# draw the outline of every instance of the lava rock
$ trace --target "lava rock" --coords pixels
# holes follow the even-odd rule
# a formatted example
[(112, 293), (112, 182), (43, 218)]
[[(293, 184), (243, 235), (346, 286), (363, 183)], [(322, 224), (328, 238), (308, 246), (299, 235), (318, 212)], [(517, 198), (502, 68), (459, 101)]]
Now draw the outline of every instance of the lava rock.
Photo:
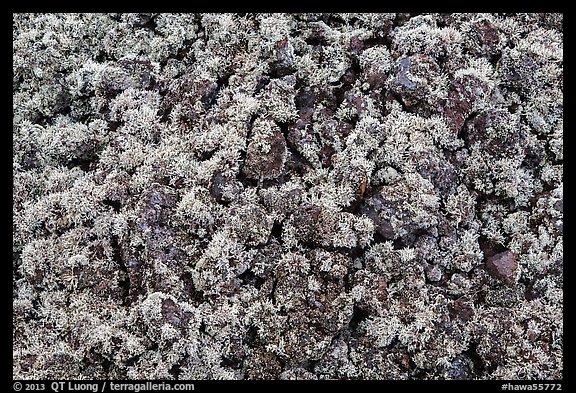
[(518, 268), (518, 263), (517, 263), (515, 254), (508, 250), (503, 252), (499, 253), (487, 258), (486, 263), (486, 268), (488, 272), (491, 276), (500, 280), (508, 284), (512, 284), (514, 281), (515, 275)]
[(448, 98), (444, 107), (444, 115), (448, 120), (450, 127), (454, 132), (458, 132), (464, 124), (465, 120), (472, 112), (474, 103), (480, 99), (488, 93), (488, 86), (478, 78), (468, 74), (466, 74), (453, 79), (450, 84)]
[[(282, 172), (286, 160), (287, 150), (286, 141), (278, 126), (271, 126), (271, 133), (263, 136), (255, 135), (252, 139), (247, 148), (246, 161), (242, 171), (247, 177), (255, 179), (273, 179), (278, 177)], [(262, 145), (268, 145), (268, 151), (262, 151)]]
[(231, 176), (226, 176), (221, 173), (217, 173), (213, 177), (210, 190), (211, 195), (219, 202), (230, 202), (233, 200), (233, 196), (241, 193), (243, 189), (243, 185), (235, 178)]
[[(400, 58), (397, 63), (396, 68), (396, 72), (391, 75), (388, 80), (389, 90), (400, 98), (404, 106), (410, 111), (427, 116), (435, 112), (440, 104), (440, 98), (435, 92), (434, 81), (437, 80), (441, 73), (440, 67), (432, 57), (419, 54)], [(376, 83), (377, 77), (372, 83)]]
[(473, 23), (473, 30), (476, 35), (479, 45), (478, 52), (481, 54), (491, 55), (495, 55), (500, 53), (500, 45), (501, 41), (500, 36), (500, 31), (496, 25), (487, 19), (483, 19)]
[(479, 143), (485, 153), (496, 158), (505, 158), (516, 157), (522, 153), (522, 143), (525, 138), (525, 133), (517, 116), (508, 112), (507, 110), (491, 110), (480, 113), (464, 125), (463, 132), (464, 139), (468, 146)]
[(272, 75), (275, 77), (282, 77), (291, 74), (294, 70), (294, 49), (292, 45), (287, 38), (283, 40), (278, 41), (275, 46), (275, 54), (276, 60), (272, 66)]
[(391, 240), (395, 238), (396, 234), (394, 229), (389, 220), (382, 217), (380, 213), (384, 209), (385, 201), (378, 195), (367, 199), (361, 208), (361, 212), (373, 221), (376, 232), (386, 240)]

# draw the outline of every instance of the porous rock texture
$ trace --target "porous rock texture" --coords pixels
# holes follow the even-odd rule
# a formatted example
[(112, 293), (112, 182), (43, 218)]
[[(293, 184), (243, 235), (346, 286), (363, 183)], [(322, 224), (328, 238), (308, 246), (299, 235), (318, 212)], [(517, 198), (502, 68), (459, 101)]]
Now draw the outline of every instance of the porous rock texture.
[(563, 377), (563, 16), (556, 14), (13, 14), (13, 378), (134, 379), (551, 379)]

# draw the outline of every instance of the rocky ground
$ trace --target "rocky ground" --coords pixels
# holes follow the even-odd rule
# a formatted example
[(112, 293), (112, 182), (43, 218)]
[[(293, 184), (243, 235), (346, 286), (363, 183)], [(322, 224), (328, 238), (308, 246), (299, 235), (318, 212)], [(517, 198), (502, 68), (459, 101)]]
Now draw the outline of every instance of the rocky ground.
[(563, 377), (563, 15), (554, 14), (249, 14), (239, 15), (111, 14), (14, 14), (13, 19), (13, 378), (130, 379), (552, 379)]

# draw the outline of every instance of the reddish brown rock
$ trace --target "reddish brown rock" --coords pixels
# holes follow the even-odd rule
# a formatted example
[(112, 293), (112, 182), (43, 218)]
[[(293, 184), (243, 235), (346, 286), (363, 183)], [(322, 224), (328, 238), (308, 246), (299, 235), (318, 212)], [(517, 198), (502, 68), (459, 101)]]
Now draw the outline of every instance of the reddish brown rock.
[(494, 277), (508, 284), (513, 284), (516, 271), (518, 267), (515, 254), (508, 250), (503, 252), (499, 253), (487, 258), (486, 263), (486, 268), (489, 274)]
[(473, 105), (476, 101), (489, 92), (488, 86), (479, 79), (471, 75), (463, 75), (452, 80), (449, 89), (449, 98), (444, 107), (444, 116), (448, 119), (448, 123), (454, 132), (458, 132), (463, 125), (466, 119), (472, 112)]
[(498, 48), (499, 42), (500, 44), (499, 30), (493, 23), (488, 20), (484, 19), (479, 21), (478, 21), (473, 24), (474, 30), (477, 35), (482, 50), (481, 53), (486, 53), (491, 55), (495, 54), (499, 52)]
[(270, 147), (269, 153), (263, 154), (258, 147), (258, 143), (253, 141), (248, 145), (245, 165), (243, 168), (243, 172), (247, 177), (255, 179), (263, 178), (264, 179), (273, 179), (277, 177), (281, 174), (286, 158), (286, 142), (282, 133), (276, 127), (272, 135), (265, 138)]
[(468, 322), (473, 318), (474, 314), (474, 310), (471, 304), (461, 299), (458, 299), (448, 304), (448, 309), (451, 319), (458, 319), (464, 322)]

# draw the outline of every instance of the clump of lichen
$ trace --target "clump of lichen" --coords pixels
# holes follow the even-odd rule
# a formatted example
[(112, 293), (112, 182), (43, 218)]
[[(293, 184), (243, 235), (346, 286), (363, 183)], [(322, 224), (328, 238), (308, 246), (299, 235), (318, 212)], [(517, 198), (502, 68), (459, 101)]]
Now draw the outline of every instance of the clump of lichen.
[(563, 17), (559, 14), (14, 14), (13, 23), (13, 377), (27, 379), (559, 379), (563, 371)]

